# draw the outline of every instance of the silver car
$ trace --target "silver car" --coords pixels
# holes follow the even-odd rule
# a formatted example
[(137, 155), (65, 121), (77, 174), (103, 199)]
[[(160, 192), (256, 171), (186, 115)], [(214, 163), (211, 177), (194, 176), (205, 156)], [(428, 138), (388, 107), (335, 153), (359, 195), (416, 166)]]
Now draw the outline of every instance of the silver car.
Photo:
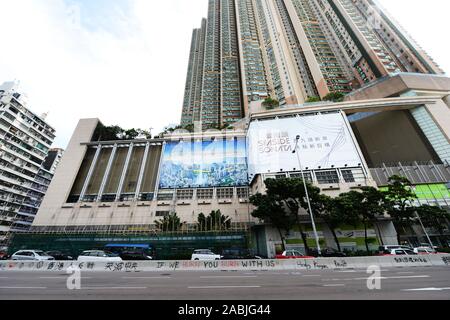
[(78, 257), (77, 261), (80, 262), (120, 262), (123, 260), (118, 255), (107, 251), (97, 250), (90, 250), (86, 251), (83, 251)]
[(191, 260), (220, 260), (222, 257), (223, 256), (213, 253), (211, 250), (207, 249), (198, 249), (197, 251), (196, 249), (192, 255)]
[(15, 253), (11, 256), (11, 260), (18, 260), (39, 261), (44, 261), (55, 260), (54, 257), (50, 256), (43, 251), (39, 250), (20, 250)]

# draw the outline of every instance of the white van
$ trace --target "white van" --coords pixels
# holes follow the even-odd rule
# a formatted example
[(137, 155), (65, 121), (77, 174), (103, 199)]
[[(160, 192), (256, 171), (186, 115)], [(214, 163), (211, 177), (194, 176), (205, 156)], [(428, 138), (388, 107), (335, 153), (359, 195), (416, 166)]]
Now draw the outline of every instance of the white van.
[(220, 255), (218, 255), (212, 252), (211, 250), (207, 249), (198, 249), (197, 251), (196, 249), (192, 255), (191, 260), (219, 260), (223, 257)]

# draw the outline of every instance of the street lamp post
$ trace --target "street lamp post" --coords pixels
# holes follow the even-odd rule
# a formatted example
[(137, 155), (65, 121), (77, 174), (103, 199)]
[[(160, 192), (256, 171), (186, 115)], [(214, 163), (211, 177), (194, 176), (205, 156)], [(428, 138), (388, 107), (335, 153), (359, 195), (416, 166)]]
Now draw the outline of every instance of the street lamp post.
[(310, 214), (313, 230), (316, 242), (319, 257), (320, 255), (321, 257), (321, 251), (318, 234), (317, 231), (315, 222), (312, 209), (308, 190), (303, 169), (303, 168), (298, 150), (297, 151), (300, 138), (300, 135), (297, 135), (296, 140), (296, 144), (293, 153), (296, 153), (299, 165), (305, 190), (306, 197)]
[(434, 246), (430, 238), (428, 233), (425, 228), (420, 217), (419, 213), (416, 210), (416, 214), (422, 228), (430, 245), (431, 248), (434, 248)]

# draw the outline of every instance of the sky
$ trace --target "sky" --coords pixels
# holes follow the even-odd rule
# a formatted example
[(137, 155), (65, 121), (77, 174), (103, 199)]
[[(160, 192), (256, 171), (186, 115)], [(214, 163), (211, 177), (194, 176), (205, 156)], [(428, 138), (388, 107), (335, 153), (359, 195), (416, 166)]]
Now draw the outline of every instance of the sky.
[[(0, 21), (1, 39), (0, 62), (0, 82), (16, 80), (20, 81), (20, 90), (28, 96), (29, 108), (37, 114), (48, 113), (47, 122), (57, 130), (57, 136), (53, 146), (65, 148), (80, 118), (98, 118), (106, 125), (119, 125), (125, 128), (151, 129), (155, 135), (168, 125), (176, 124), (180, 121), (191, 39), (192, 29), (200, 26), (201, 20), (207, 13), (208, 0), (0, 0)], [(449, 44), (445, 37), (450, 27), (448, 16), (450, 0), (428, 0), (425, 6), (423, 0), (378, 0), (408, 32), (441, 66), (445, 71), (450, 72)]]

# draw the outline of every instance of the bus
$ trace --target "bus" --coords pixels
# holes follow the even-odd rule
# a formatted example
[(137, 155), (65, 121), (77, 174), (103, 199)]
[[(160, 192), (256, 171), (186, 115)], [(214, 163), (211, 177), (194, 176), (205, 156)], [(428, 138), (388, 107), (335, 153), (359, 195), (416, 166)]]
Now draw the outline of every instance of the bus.
[(119, 255), (122, 259), (126, 261), (149, 260), (153, 260), (155, 255), (154, 254), (154, 249), (152, 245), (146, 244), (107, 244), (104, 248), (105, 250)]

